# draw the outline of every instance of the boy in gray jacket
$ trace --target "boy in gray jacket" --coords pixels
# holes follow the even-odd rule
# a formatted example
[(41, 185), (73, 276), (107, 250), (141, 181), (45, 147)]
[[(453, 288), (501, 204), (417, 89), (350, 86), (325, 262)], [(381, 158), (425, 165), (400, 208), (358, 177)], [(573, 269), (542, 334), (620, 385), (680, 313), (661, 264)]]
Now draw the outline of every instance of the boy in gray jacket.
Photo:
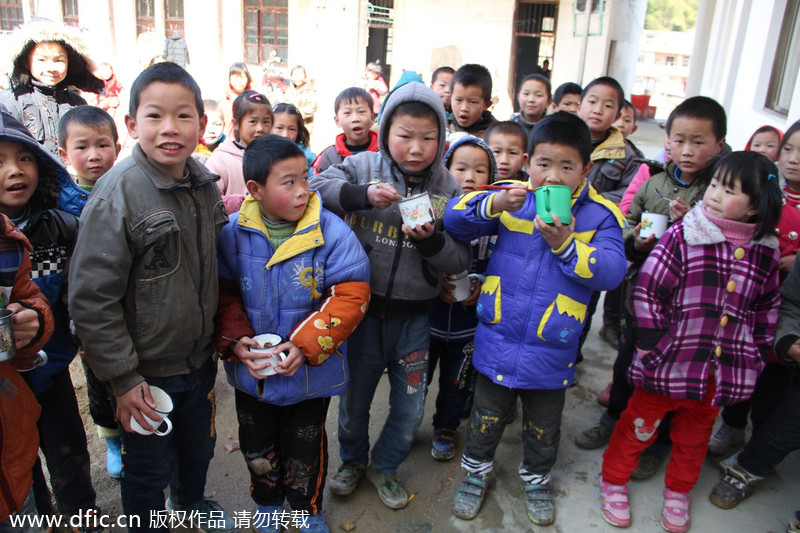
[[(460, 187), (441, 163), (445, 141), (446, 125), (443, 105), (436, 93), (422, 83), (412, 82), (396, 90), (386, 102), (379, 132), (379, 152), (365, 152), (354, 155), (311, 179), (311, 187), (319, 190), (326, 208), (338, 214), (347, 215), (353, 230), (366, 250), (370, 260), (371, 300), (367, 315), (348, 340), (350, 384), (340, 401), (338, 434), (342, 464), (329, 486), (335, 494), (346, 495), (354, 491), (358, 482), (367, 472), (369, 461), (369, 408), (384, 369), (388, 369), (390, 385), (390, 412), (372, 452), (370, 476), (384, 505), (397, 509), (407, 506), (408, 496), (396, 477), (396, 470), (409, 453), (416, 432), (422, 421), (430, 335), (427, 306), (430, 299), (438, 295), (443, 274), (459, 273), (467, 268), (471, 257), (470, 247), (453, 239), (443, 228), (442, 219), (446, 202), (461, 193)], [(412, 227), (403, 225), (396, 201), (425, 192), (430, 196), (437, 220)]]

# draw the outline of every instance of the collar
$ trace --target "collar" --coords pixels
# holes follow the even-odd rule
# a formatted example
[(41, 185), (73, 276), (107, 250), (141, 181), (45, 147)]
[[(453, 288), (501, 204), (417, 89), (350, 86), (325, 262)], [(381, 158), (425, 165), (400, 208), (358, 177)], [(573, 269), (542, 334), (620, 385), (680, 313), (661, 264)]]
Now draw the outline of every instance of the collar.
[(132, 155), (136, 163), (145, 173), (157, 189), (167, 190), (179, 187), (187, 187), (196, 188), (209, 182), (215, 182), (219, 180), (219, 176), (208, 171), (205, 166), (198, 162), (192, 157), (187, 158), (185, 168), (191, 181), (187, 184), (173, 179), (167, 176), (153, 165), (146, 156), (138, 142), (133, 148)]
[(616, 127), (611, 126), (606, 137), (593, 151), (590, 158), (592, 162), (601, 159), (624, 159), (626, 156), (626, 146), (624, 138), (621, 132)]
[[(711, 221), (705, 213), (702, 207), (702, 199), (687, 213), (683, 219), (683, 233), (687, 244), (694, 246), (701, 245), (722, 243), (727, 241), (722, 229)], [(778, 248), (778, 239), (773, 235), (767, 235), (757, 240), (751, 241), (751, 244), (756, 244), (765, 246), (772, 249)]]

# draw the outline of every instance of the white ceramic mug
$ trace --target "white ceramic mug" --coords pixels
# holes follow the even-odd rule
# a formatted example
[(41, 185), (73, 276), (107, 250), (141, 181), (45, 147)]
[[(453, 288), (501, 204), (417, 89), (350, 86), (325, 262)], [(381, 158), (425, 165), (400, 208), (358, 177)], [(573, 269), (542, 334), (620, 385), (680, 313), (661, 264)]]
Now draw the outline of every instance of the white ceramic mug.
[(273, 334), (261, 334), (252, 338), (263, 348), (258, 348), (250, 347), (249, 350), (253, 353), (264, 354), (264, 358), (260, 359), (254, 360), (255, 363), (260, 365), (270, 363), (270, 366), (257, 371), (257, 374), (264, 376), (270, 376), (276, 374), (275, 366), (286, 358), (286, 354), (282, 352), (275, 354), (272, 353), (275, 347), (282, 343), (282, 339), (279, 335)]
[[(142, 435), (152, 435), (163, 436), (169, 434), (172, 429), (172, 422), (166, 415), (170, 413), (173, 409), (173, 403), (168, 393), (158, 387), (150, 386), (150, 391), (155, 406), (154, 410), (163, 416), (161, 420), (154, 420), (142, 414), (150, 427), (144, 428), (137, 422), (135, 418), (131, 417), (130, 422), (132, 430)], [(166, 425), (166, 429), (162, 431), (161, 429), (162, 425)]]
[(418, 225), (422, 226), (427, 222), (434, 222), (435, 218), (430, 197), (427, 192), (422, 193), (399, 201), (398, 204), (404, 225), (412, 228)]
[(445, 282), (453, 286), (451, 289), (451, 294), (456, 301), (463, 301), (469, 297), (471, 293), (471, 284), (472, 280), (479, 280), (480, 276), (477, 274), (469, 274), (466, 270), (456, 275), (445, 275)]
[(648, 212), (642, 212), (641, 219), (640, 238), (647, 239), (651, 235), (655, 235), (656, 239), (659, 239), (665, 232), (667, 228), (669, 219), (667, 215)]

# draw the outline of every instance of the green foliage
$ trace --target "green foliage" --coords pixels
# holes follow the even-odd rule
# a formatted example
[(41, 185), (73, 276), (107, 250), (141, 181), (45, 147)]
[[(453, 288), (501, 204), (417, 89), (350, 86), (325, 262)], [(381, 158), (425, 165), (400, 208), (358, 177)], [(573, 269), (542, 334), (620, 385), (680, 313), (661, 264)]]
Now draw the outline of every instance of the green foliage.
[(645, 24), (645, 29), (651, 30), (684, 31), (691, 29), (695, 26), (699, 0), (648, 0), (648, 5)]

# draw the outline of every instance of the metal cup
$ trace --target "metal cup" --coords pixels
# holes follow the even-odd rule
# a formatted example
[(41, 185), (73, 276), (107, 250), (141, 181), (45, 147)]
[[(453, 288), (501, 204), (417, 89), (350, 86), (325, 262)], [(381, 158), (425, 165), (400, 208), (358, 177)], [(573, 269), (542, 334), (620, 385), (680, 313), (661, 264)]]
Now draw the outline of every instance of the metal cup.
[(0, 361), (12, 360), (16, 355), (15, 341), (12, 326), (13, 311), (3, 308), (0, 311)]

